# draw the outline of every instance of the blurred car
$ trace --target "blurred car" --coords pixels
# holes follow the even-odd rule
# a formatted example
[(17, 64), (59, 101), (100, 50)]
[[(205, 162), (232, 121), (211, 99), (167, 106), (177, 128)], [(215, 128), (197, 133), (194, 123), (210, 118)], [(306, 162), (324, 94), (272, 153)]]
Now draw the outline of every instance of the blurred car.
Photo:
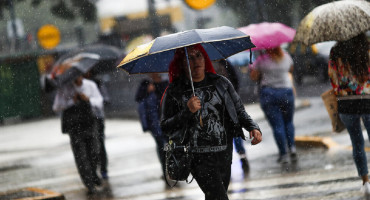
[(298, 85), (302, 85), (304, 77), (311, 76), (316, 77), (320, 81), (325, 82), (329, 80), (328, 73), (328, 63), (330, 51), (331, 47), (336, 43), (332, 41), (330, 42), (326, 42), (320, 43), (310, 46), (306, 46), (298, 44), (291, 44), (288, 49), (293, 58), (294, 64), (294, 69), (293, 76), (295, 81)]

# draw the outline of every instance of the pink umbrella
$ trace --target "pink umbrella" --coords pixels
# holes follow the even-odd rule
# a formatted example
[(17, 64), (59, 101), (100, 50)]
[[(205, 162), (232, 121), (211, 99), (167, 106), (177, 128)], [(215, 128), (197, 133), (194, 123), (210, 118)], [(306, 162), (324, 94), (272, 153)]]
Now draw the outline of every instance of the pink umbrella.
[(296, 33), (295, 29), (292, 28), (285, 25), (281, 23), (276, 23), (262, 22), (264, 23), (255, 24), (251, 24), (247, 26), (238, 28), (241, 31), (249, 35), (252, 41), (256, 46), (256, 48), (251, 49), (253, 50), (258, 50), (272, 48), (279, 46), (283, 43), (290, 42), (292, 41)]

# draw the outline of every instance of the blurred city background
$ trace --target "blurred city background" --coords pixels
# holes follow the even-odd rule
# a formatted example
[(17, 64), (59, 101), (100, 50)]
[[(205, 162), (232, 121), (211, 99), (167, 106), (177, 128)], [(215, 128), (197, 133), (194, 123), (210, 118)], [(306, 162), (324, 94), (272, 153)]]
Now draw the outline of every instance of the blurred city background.
[[(264, 22), (275, 22), (285, 25), (295, 33), (303, 20), (313, 9), (334, 0), (0, 0), (0, 199), (15, 199), (14, 195), (35, 196), (52, 192), (61, 199), (110, 199), (185, 199), (204, 199), (202, 191), (197, 187), (196, 180), (191, 184), (179, 183), (179, 187), (170, 189), (161, 177), (161, 169), (154, 149), (156, 145), (151, 134), (144, 134), (140, 123), (135, 94), (142, 79), (149, 78), (147, 74), (131, 75), (116, 67), (123, 58), (137, 46), (151, 41), (156, 37), (188, 30), (226, 26), (241, 29)], [(363, 199), (352, 155), (352, 145), (346, 130), (336, 134), (332, 127), (332, 123), (320, 94), (331, 88), (328, 73), (329, 51), (336, 41), (329, 41), (306, 46), (301, 43), (285, 43), (280, 46), (292, 56), (294, 63), (293, 79), (296, 92), (294, 123), (299, 161), (286, 164), (277, 163), (275, 158), (278, 151), (271, 128), (259, 104), (259, 84), (249, 79), (250, 65), (260, 54), (261, 50), (244, 51), (227, 58), (236, 70), (240, 82), (239, 93), (248, 113), (259, 125), (263, 133), (263, 142), (255, 146), (245, 141), (251, 171), (244, 174), (237, 152), (233, 156), (231, 182), (228, 193), (231, 199), (303, 199), (312, 200), (335, 199), (356, 200)], [(91, 78), (106, 86), (109, 99), (104, 106), (106, 117), (106, 143), (109, 160), (109, 188), (94, 198), (86, 194), (74, 162), (68, 136), (62, 133), (60, 116), (52, 110), (56, 90), (51, 89), (46, 77), (51, 76), (61, 60), (74, 56), (79, 50), (97, 47), (111, 51), (113, 55), (108, 64), (100, 65)], [(370, 145), (368, 137), (365, 133), (365, 147)], [(370, 40), (370, 32), (368, 27), (367, 36)], [(164, 72), (162, 78), (169, 78)], [(72, 67), (69, 72), (75, 72)]]
[[(225, 0), (209, 1), (199, 5), (192, 5), (195, 1), (168, 0), (23, 0), (1, 0), (0, 6), (0, 122), (4, 124), (18, 122), (27, 119), (43, 118), (56, 115), (51, 110), (54, 93), (45, 93), (43, 77), (50, 72), (52, 65), (61, 55), (79, 47), (99, 43), (116, 46), (122, 53), (122, 57), (136, 46), (149, 41), (158, 36), (196, 28), (207, 28), (219, 26), (243, 27), (253, 23), (268, 22), (280, 22), (293, 28), (297, 27), (301, 19), (311, 10), (317, 6), (331, 1), (326, 0)], [(133, 95), (140, 80), (146, 75), (130, 76), (123, 71), (114, 67), (109, 71), (99, 75), (99, 79), (107, 86), (111, 101), (105, 108), (107, 117), (134, 118), (138, 116), (136, 112), (136, 106)], [(292, 54), (295, 61), (304, 64), (296, 65), (294, 77), (297, 84), (302, 84), (306, 76), (315, 76), (325, 82), (327, 78), (326, 65), (330, 48), (333, 43), (312, 47), (298, 47), (290, 48), (289, 43), (283, 46)], [(249, 52), (243, 52), (228, 59), (240, 72), (241, 83), (240, 94), (244, 103), (251, 103), (257, 101), (256, 84), (249, 80), (248, 76)]]

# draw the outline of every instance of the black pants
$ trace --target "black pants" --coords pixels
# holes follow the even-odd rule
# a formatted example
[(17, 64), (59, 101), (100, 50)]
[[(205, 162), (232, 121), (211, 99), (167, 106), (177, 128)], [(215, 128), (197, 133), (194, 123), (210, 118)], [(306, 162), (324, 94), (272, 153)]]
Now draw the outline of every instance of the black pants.
[(105, 135), (104, 130), (105, 132), (105, 127), (104, 118), (97, 118), (97, 124), (98, 136), (100, 151), (99, 150), (100, 166), (100, 171), (103, 173), (107, 173), (108, 171), (108, 159), (105, 146)]
[(96, 172), (97, 169), (99, 144), (97, 136), (95, 135), (93, 131), (89, 131), (85, 130), (86, 131), (75, 131), (69, 134), (70, 138), (70, 141), (75, 161), (78, 171), (83, 183), (89, 190), (93, 190), (95, 185), (100, 185), (101, 181)]
[(205, 195), (205, 200), (228, 200), (227, 192), (230, 180), (231, 172), (231, 163), (230, 159), (226, 159), (230, 156), (225, 156), (226, 152), (220, 152), (216, 153), (205, 153), (193, 154), (194, 156), (191, 172), (201, 189)]

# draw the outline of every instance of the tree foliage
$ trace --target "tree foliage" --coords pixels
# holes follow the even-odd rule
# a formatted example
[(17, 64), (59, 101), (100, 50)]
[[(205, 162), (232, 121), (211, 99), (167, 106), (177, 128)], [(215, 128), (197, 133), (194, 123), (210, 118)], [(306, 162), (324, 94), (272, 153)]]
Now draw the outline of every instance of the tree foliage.
[[(95, 4), (90, 0), (53, 0), (54, 4), (50, 8), (50, 12), (55, 16), (63, 19), (72, 20), (77, 19), (75, 18), (80, 17), (86, 22), (95, 22), (97, 18), (97, 13)], [(36, 7), (40, 5), (44, 1), (50, 1), (48, 0), (0, 0), (0, 17), (3, 17), (4, 10), (9, 8), (11, 1), (14, 6), (17, 2), (26, 1), (30, 1), (30, 7)]]

